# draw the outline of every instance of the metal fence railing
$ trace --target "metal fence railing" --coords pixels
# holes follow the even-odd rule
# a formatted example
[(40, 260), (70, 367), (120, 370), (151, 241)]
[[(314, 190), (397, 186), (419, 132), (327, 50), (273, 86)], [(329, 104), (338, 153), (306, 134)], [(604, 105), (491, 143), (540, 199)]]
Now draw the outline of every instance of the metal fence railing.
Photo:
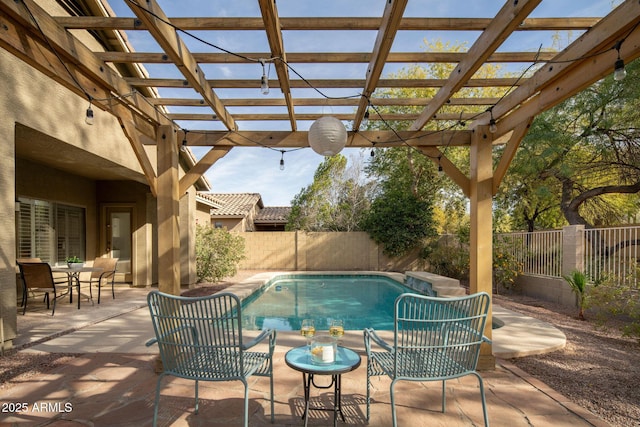
[(593, 229), (584, 229), (584, 262), (585, 272), (591, 281), (598, 283), (612, 283), (637, 288), (640, 283), (640, 227), (624, 227)]
[(527, 275), (551, 277), (562, 277), (563, 235), (563, 230), (554, 230), (550, 231), (546, 231), (507, 233), (503, 233), (495, 235), (496, 241), (496, 247), (493, 249), (508, 252), (513, 259), (521, 266), (522, 273)]
[(527, 275), (559, 278), (571, 268), (563, 265), (563, 253), (574, 254), (566, 258), (575, 260), (579, 265), (571, 267), (581, 269), (593, 282), (615, 284), (638, 288), (640, 284), (640, 226), (629, 226), (609, 228), (585, 229), (575, 234), (576, 241), (568, 241), (564, 230), (506, 233), (496, 234), (494, 250), (509, 254), (521, 267), (522, 273)]

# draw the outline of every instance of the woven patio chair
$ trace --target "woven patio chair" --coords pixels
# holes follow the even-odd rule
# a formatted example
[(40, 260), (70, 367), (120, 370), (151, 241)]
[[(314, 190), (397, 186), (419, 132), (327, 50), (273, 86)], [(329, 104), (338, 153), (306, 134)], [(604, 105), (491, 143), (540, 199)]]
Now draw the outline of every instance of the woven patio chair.
[(98, 289), (98, 304), (100, 304), (101, 291), (102, 283), (106, 284), (111, 283), (112, 293), (112, 298), (115, 299), (115, 291), (114, 289), (115, 275), (117, 267), (118, 258), (107, 258), (99, 257), (94, 260), (92, 267), (98, 268), (102, 268), (102, 271), (96, 271), (92, 272), (88, 279), (82, 280), (81, 278), (78, 282), (89, 284), (90, 295), (92, 299), (92, 287), (95, 285)]
[[(390, 391), (393, 426), (397, 426), (394, 390), (395, 383), (402, 380), (413, 381), (442, 381), (442, 410), (444, 414), (446, 400), (445, 381), (473, 374), (478, 378), (485, 425), (489, 425), (484, 391), (483, 380), (476, 370), (481, 344), (490, 340), (483, 336), (490, 301), (488, 293), (482, 292), (461, 297), (449, 298), (430, 297), (416, 294), (402, 294), (396, 299), (394, 312), (395, 322), (393, 346), (379, 337), (373, 329), (364, 329), (364, 340), (367, 356), (367, 421), (370, 416), (370, 397), (371, 377), (387, 375), (391, 380)], [(373, 352), (372, 346), (373, 342), (380, 348)]]
[[(244, 427), (248, 426), (248, 378), (253, 375), (270, 378), (271, 422), (274, 423), (273, 376), (273, 364), (272, 359), (276, 341), (276, 330), (264, 330), (254, 339), (247, 343), (243, 341), (241, 317), (241, 307), (239, 298), (233, 294), (225, 292), (201, 297), (184, 297), (170, 295), (156, 291), (148, 293), (147, 300), (156, 337), (146, 342), (147, 346), (158, 343), (163, 370), (157, 381), (153, 425), (157, 425), (159, 400), (162, 379), (168, 375), (195, 380), (195, 413), (198, 413), (198, 381), (241, 381), (244, 385)], [(268, 338), (268, 352), (254, 352), (246, 351), (254, 346)]]
[[(52, 317), (55, 314), (56, 300), (66, 295), (66, 293), (58, 294), (56, 290), (56, 285), (63, 286), (68, 289), (68, 280), (54, 279), (50, 265), (44, 262), (25, 262), (23, 258), (18, 264), (23, 285), (23, 293), (22, 297), (23, 315), (26, 313), (26, 307), (29, 293), (34, 294), (37, 292), (44, 292), (44, 300), (47, 304), (47, 309), (50, 309), (50, 302), (53, 301)], [(51, 298), (50, 294), (54, 295)]]

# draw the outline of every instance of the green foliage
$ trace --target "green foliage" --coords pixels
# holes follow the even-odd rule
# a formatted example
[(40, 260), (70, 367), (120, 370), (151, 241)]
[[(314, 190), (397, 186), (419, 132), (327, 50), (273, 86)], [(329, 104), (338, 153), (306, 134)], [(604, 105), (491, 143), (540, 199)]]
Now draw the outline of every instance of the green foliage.
[[(586, 308), (593, 309), (597, 314), (597, 320), (602, 324), (606, 324), (610, 317), (614, 317), (622, 320), (621, 326), (621, 330), (624, 335), (634, 337), (640, 340), (640, 291), (636, 287), (632, 285), (633, 281), (629, 281), (625, 283), (613, 282), (611, 279), (601, 278), (597, 286), (590, 288), (589, 297), (586, 302)], [(635, 267), (635, 275), (640, 274), (639, 267)]]
[(493, 283), (496, 294), (500, 288), (510, 290), (515, 287), (517, 277), (522, 274), (523, 268), (522, 263), (518, 261), (509, 248), (494, 239), (493, 256)]
[(406, 253), (411, 249), (419, 246), (426, 237), (436, 235), (432, 219), (432, 209), (428, 202), (420, 200), (412, 194), (404, 191), (387, 191), (374, 200), (362, 224), (364, 230), (368, 232), (372, 239), (383, 246), (383, 252), (390, 256), (400, 256)]
[(588, 281), (587, 277), (582, 271), (575, 270), (569, 275), (563, 275), (564, 280), (569, 284), (572, 290), (577, 296), (577, 301), (579, 312), (577, 317), (581, 320), (585, 320), (584, 314), (584, 310), (586, 307), (586, 303), (588, 295)]
[(373, 184), (365, 182), (362, 176), (363, 167), (358, 159), (351, 159), (350, 165), (344, 156), (339, 154), (326, 158), (318, 167), (314, 175), (314, 180), (311, 185), (301, 190), (294, 198), (290, 215), (286, 227), (287, 231), (301, 230), (308, 231), (357, 231), (364, 212), (369, 206), (369, 190)]
[(67, 257), (66, 260), (67, 263), (81, 263), (83, 262), (82, 259), (77, 256), (69, 256), (71, 257)]
[(555, 228), (567, 224), (581, 224), (589, 226), (618, 225), (635, 214), (640, 196), (640, 133), (636, 124), (640, 121), (640, 60), (627, 64), (628, 77), (621, 81), (615, 81), (609, 76), (548, 111), (538, 115), (520, 146), (496, 198), (496, 207), (507, 212), (514, 221), (514, 228), (531, 230), (544, 228)]
[(461, 230), (457, 235), (446, 235), (432, 240), (423, 249), (420, 254), (422, 258), (428, 260), (429, 271), (440, 275), (457, 279), (463, 282), (467, 282), (469, 278), (470, 260), (468, 234)]
[(239, 235), (231, 233), (225, 229), (206, 226), (196, 225), (196, 272), (199, 282), (206, 281), (214, 283), (219, 281), (226, 277), (236, 274), (238, 263), (245, 258), (244, 253), (244, 239)]

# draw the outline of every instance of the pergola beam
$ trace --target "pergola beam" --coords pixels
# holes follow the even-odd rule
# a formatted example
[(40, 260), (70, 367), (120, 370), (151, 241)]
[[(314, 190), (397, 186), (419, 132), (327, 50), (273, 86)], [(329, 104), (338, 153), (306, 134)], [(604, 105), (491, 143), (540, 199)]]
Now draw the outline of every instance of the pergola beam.
[(282, 34), (280, 28), (279, 17), (276, 6), (275, 0), (259, 0), (259, 4), (261, 10), (268, 41), (271, 49), (271, 58), (277, 58), (274, 63), (278, 77), (279, 85), (284, 97), (287, 107), (291, 129), (293, 131), (297, 130), (294, 108), (294, 104), (292, 99), (288, 69), (286, 65), (287, 61), (287, 55), (284, 49)]
[[(341, 30), (346, 29), (358, 31), (377, 31), (381, 26), (382, 18), (372, 17), (316, 17), (312, 18), (294, 17), (282, 17), (280, 21), (281, 28), (286, 31), (299, 30)], [(402, 31), (422, 31), (426, 28), (436, 31), (484, 31), (491, 22), (491, 18), (420, 18), (404, 17), (397, 28)], [(181, 18), (177, 17), (170, 19), (171, 24), (184, 30), (234, 30), (260, 31), (264, 30), (264, 21), (260, 18), (196, 17)], [(147, 30), (146, 24), (135, 18), (117, 17), (74, 17), (60, 16), (53, 18), (62, 26), (69, 29), (121, 30)], [(528, 18), (521, 22), (517, 29), (519, 31), (536, 31), (587, 30), (597, 22), (600, 18), (586, 17), (574, 17), (570, 19), (550, 17), (546, 18)]]
[[(612, 60), (614, 43), (625, 38), (629, 39), (622, 46), (621, 53), (627, 62), (637, 57), (639, 48), (636, 40), (638, 31), (635, 26), (640, 19), (640, 4), (635, 1), (627, 0), (600, 21), (589, 31), (582, 35), (561, 52), (548, 64), (537, 71), (534, 75), (494, 106), (492, 112), (497, 121), (500, 134), (512, 129), (529, 116), (538, 114), (566, 99), (613, 71), (613, 66), (616, 56)], [(472, 126), (489, 122), (489, 114), (483, 114)], [(500, 118), (509, 114), (513, 115), (514, 110), (519, 113), (509, 119), (509, 123), (500, 123)], [(523, 110), (523, 105), (535, 105), (535, 107)], [(545, 99), (544, 104), (540, 104), (540, 99)], [(631, 28), (636, 28), (630, 35)]]
[(392, 46), (405, 10), (407, 4), (407, 0), (397, 0), (386, 3), (384, 12), (369, 64), (366, 74), (366, 80), (361, 95), (360, 102), (353, 121), (352, 130), (357, 131), (362, 121), (369, 104), (369, 99), (378, 85), (381, 74)]
[(179, 35), (176, 29), (170, 25), (164, 12), (155, 0), (147, 0), (145, 8), (132, 1), (126, 2), (140, 21), (145, 23), (149, 32), (172, 60), (189, 83), (203, 98), (215, 112), (218, 119), (230, 130), (236, 130), (236, 125), (234, 119), (228, 112), (213, 90), (204, 73)]
[[(286, 57), (289, 64), (306, 63), (369, 63), (373, 55), (369, 52), (354, 52), (350, 53), (338, 52), (325, 53), (321, 52), (304, 53), (296, 52), (289, 52)], [(389, 52), (386, 63), (457, 63), (464, 59), (466, 52)], [(171, 64), (171, 60), (164, 53), (138, 52), (97, 52), (96, 54), (102, 61), (118, 63), (142, 63)], [(194, 52), (193, 57), (200, 64), (243, 64), (248, 62), (246, 58), (251, 58), (256, 61), (262, 58), (269, 58), (271, 54), (266, 52), (256, 53), (244, 53), (240, 56), (228, 53), (217, 53), (213, 52), (199, 53)], [(486, 62), (493, 63), (510, 63), (514, 62), (529, 63), (536, 61), (546, 61), (552, 59), (557, 52), (495, 52), (488, 57)]]
[[(285, 148), (308, 147), (307, 131), (246, 131), (238, 132), (216, 131), (198, 131), (188, 133), (188, 146), (229, 146), (246, 147), (253, 146)], [(371, 148), (373, 143), (378, 147), (389, 147), (410, 145), (418, 147), (430, 146), (435, 147), (442, 144), (442, 138), (446, 139), (449, 146), (470, 146), (471, 132), (464, 130), (456, 131), (442, 131), (445, 133), (426, 132), (420, 133), (405, 131), (394, 132), (390, 131), (362, 131), (350, 134), (352, 141), (351, 147)]]
[(411, 130), (420, 130), (457, 91), (465, 85), (489, 57), (518, 26), (535, 8), (542, 0), (525, 0), (517, 2), (506, 2), (502, 8), (469, 50), (464, 58), (454, 69), (445, 83), (434, 97), (433, 102), (428, 105), (417, 120), (411, 126)]

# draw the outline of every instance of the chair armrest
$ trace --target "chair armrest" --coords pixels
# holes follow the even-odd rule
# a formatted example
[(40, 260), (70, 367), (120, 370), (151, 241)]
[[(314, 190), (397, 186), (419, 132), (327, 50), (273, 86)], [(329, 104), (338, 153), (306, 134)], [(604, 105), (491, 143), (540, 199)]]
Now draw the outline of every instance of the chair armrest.
[(489, 344), (492, 344), (492, 340), (487, 337), (483, 335), (482, 338), (482, 342), (485, 342)]
[(198, 335), (197, 331), (193, 326), (189, 325), (184, 325), (177, 327), (170, 330), (166, 333), (158, 337), (149, 340), (144, 344), (148, 347), (154, 344), (168, 336), (173, 335), (178, 332), (185, 329), (189, 329), (191, 331), (192, 337), (196, 344), (198, 344)]
[(256, 337), (252, 340), (245, 344), (243, 344), (243, 350), (247, 350), (256, 345), (265, 339), (265, 338), (270, 337), (270, 347), (274, 346), (275, 344), (276, 331), (273, 329), (265, 329)]
[(371, 341), (375, 342), (379, 346), (385, 350), (392, 353), (396, 350), (380, 337), (376, 333), (373, 329), (367, 327), (364, 331), (364, 336), (365, 346), (367, 354), (369, 354), (371, 350)]

